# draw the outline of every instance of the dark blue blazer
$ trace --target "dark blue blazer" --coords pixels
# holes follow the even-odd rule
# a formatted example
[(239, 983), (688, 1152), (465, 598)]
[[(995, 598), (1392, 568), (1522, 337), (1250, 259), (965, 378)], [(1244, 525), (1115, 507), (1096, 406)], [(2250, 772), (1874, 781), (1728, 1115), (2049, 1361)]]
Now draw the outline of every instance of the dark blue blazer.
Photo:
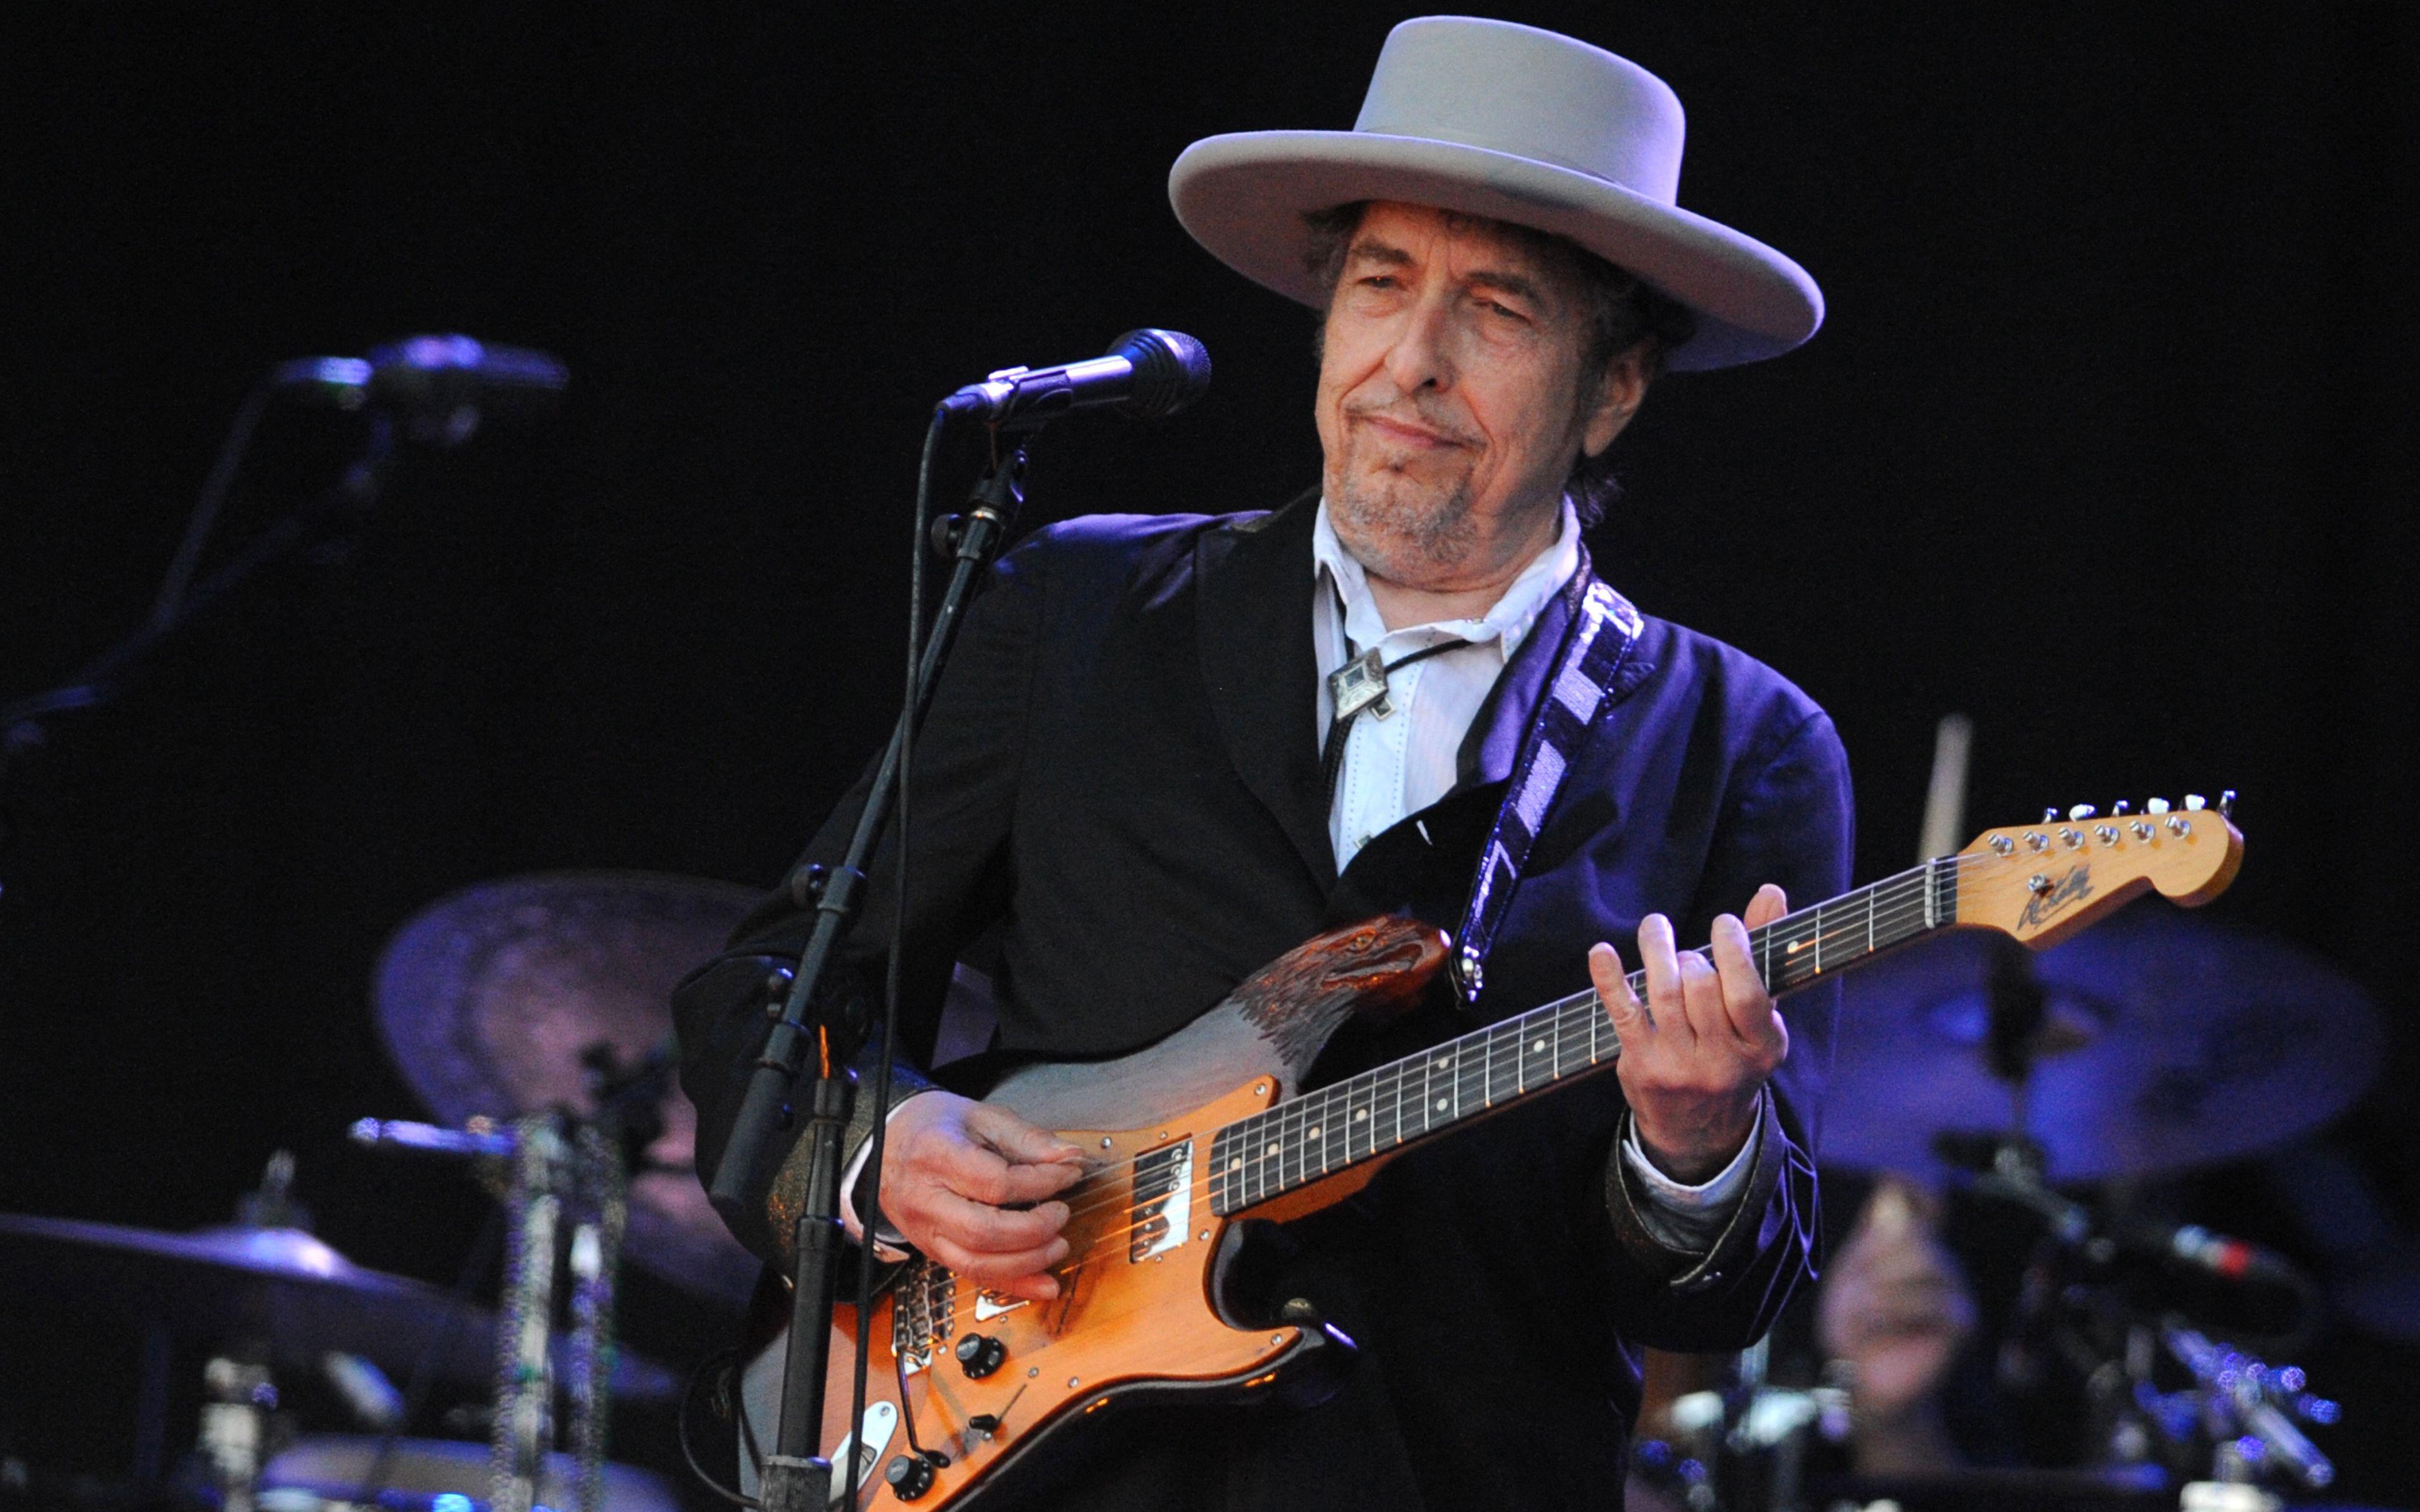
[[(1176, 1030), (1267, 962), (1342, 917), (1407, 903), (1449, 924), (1576, 597), (1576, 584), (1544, 613), (1473, 724), (1454, 795), (1370, 844), (1340, 878), (1330, 850), (1317, 750), (1310, 498), (1271, 515), (1085, 517), (1045, 530), (1005, 557), (973, 609), (916, 752), (903, 1043), (926, 1057), (953, 961), (978, 950), (994, 960), (1001, 1049), (1058, 1057), (1125, 1053)], [(1792, 1050), (1773, 1085), (1746, 1202), (1710, 1255), (1668, 1250), (1641, 1226), (1611, 1152), (1624, 1112), (1612, 1076), (1543, 1098), (1395, 1161), (1360, 1195), (1260, 1244), (1243, 1280), (1275, 1303), (1304, 1296), (1360, 1343), (1360, 1362), (1341, 1396), (1320, 1408), (1155, 1413), (1105, 1423), (1080, 1478), (1053, 1489), (1047, 1505), (1229, 1507), (1609, 1504), (1638, 1396), (1637, 1349), (1735, 1350), (1760, 1335), (1817, 1258), (1812, 1148), (1836, 1003), (1821, 986), (1785, 1000)], [(1668, 912), (1687, 945), (1771, 880), (1803, 905), (1846, 887), (1852, 817), (1845, 758), (1829, 719), (1784, 678), (1730, 647), (1652, 617), (1538, 841), (1470, 1015), (1439, 1030), (1503, 1017), (1585, 986), (1588, 945), (1614, 939), (1629, 960), (1640, 918)], [(718, 1159), (761, 1032), (766, 968), (799, 950), (807, 922), (787, 896), (775, 896), (677, 994), (685, 1087), (699, 1107), (701, 1168)], [(846, 955), (862, 980), (879, 982), (892, 919), (893, 852), (886, 850)], [(808, 855), (838, 856), (863, 785), (827, 821)], [(801, 1172), (784, 1167), (771, 1211), (786, 1213)], [(739, 1237), (773, 1256), (771, 1222)]]

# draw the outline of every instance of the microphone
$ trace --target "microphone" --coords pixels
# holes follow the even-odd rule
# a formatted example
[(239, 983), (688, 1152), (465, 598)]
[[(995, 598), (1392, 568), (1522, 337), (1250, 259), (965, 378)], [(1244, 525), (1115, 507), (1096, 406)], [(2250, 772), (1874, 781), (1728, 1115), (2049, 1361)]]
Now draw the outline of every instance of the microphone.
[(1971, 1131), (1938, 1131), (1931, 1138), (1932, 1151), (1946, 1163), (1978, 1174), (1978, 1190), (2023, 1204), (2047, 1220), (2055, 1236), (2096, 1265), (2108, 1265), (2127, 1255), (2233, 1283), (2278, 1286), (2315, 1298), (2312, 1282), (2291, 1259), (2260, 1245), (2195, 1226), (2136, 1220), (2121, 1222), (2112, 1230), (2100, 1232), (2087, 1210), (2049, 1187), (2042, 1177), (2046, 1160), (2040, 1147), (2025, 1140)]
[(466, 440), (483, 413), (520, 415), (551, 409), (569, 380), (567, 368), (558, 358), (535, 349), (489, 344), (459, 333), (411, 336), (374, 349), (365, 358), (307, 357), (279, 363), (270, 371), (271, 389), (349, 411), (374, 408), (396, 414), (417, 437), (451, 444)]
[(1147, 419), (1176, 413), (1199, 398), (1208, 386), (1212, 369), (1207, 351), (1196, 338), (1175, 332), (1146, 327), (1122, 335), (1103, 357), (1041, 369), (1015, 367), (992, 373), (984, 381), (963, 387), (939, 404), (942, 414), (970, 416), (996, 428), (1013, 431), (1034, 429), (1076, 409), (1115, 407)]
[(2299, 1288), (2309, 1285), (2300, 1269), (2281, 1255), (2257, 1244), (2192, 1225), (2175, 1226), (2141, 1222), (2124, 1225), (2115, 1236), (2119, 1248), (2158, 1258), (2185, 1270), (2234, 1282), (2275, 1284)]
[(365, 1148), (460, 1158), (510, 1156), (519, 1145), (512, 1131), (479, 1127), (458, 1130), (410, 1120), (384, 1120), (364, 1117), (349, 1127), (349, 1140)]

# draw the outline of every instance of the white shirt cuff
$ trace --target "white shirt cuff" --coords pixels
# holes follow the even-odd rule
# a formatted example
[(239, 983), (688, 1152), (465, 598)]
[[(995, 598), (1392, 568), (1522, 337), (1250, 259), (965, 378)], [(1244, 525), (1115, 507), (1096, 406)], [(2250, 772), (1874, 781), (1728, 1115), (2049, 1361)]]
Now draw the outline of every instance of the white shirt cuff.
[(1647, 1199), (1637, 1207), (1638, 1217), (1653, 1238), (1673, 1248), (1700, 1254), (1711, 1250), (1730, 1223), (1743, 1196), (1761, 1137), (1761, 1118), (1737, 1153), (1722, 1170), (1701, 1184), (1684, 1184), (1655, 1168), (1637, 1136), (1635, 1120), (1628, 1120), (1620, 1150), (1635, 1192)]
[[(873, 1149), (874, 1142), (870, 1137), (847, 1164), (841, 1176), (840, 1194), (840, 1211), (845, 1231), (851, 1239), (863, 1242), (863, 1227), (853, 1202), (854, 1188)], [(907, 1238), (886, 1222), (876, 1232), (875, 1246), (876, 1257), (887, 1261), (905, 1259), (908, 1254)], [(901, 1100), (886, 1116), (886, 1124), (920, 1091)]]

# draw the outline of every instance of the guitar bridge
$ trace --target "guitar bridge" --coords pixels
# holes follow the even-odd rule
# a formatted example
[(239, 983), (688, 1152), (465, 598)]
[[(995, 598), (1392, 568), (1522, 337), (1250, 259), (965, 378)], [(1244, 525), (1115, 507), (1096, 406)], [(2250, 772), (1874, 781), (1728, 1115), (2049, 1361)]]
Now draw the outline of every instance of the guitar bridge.
[(1185, 1243), (1190, 1218), (1192, 1144), (1189, 1138), (1140, 1157), (1134, 1163), (1134, 1202), (1129, 1214), (1129, 1262), (1138, 1263), (1156, 1257)]
[(947, 1269), (928, 1261), (919, 1261), (902, 1275), (893, 1290), (892, 1342), (904, 1374), (911, 1374), (929, 1367), (937, 1350), (946, 1344), (954, 1330), (954, 1277)]

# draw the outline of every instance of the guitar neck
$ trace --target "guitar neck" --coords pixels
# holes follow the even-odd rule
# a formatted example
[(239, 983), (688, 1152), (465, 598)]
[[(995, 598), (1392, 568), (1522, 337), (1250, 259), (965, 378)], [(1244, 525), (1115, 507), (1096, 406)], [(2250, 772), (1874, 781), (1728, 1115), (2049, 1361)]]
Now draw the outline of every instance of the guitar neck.
[[(1233, 1214), (1612, 1063), (1621, 1046), (1593, 989), (1549, 1003), (1220, 1128), (1211, 1143), (1213, 1208), (1221, 1216)], [(1748, 946), (1770, 993), (1777, 996), (1956, 923), (1960, 857), (1947, 856), (1751, 930)], [(1632, 990), (1645, 996), (1644, 971), (1629, 976)]]

